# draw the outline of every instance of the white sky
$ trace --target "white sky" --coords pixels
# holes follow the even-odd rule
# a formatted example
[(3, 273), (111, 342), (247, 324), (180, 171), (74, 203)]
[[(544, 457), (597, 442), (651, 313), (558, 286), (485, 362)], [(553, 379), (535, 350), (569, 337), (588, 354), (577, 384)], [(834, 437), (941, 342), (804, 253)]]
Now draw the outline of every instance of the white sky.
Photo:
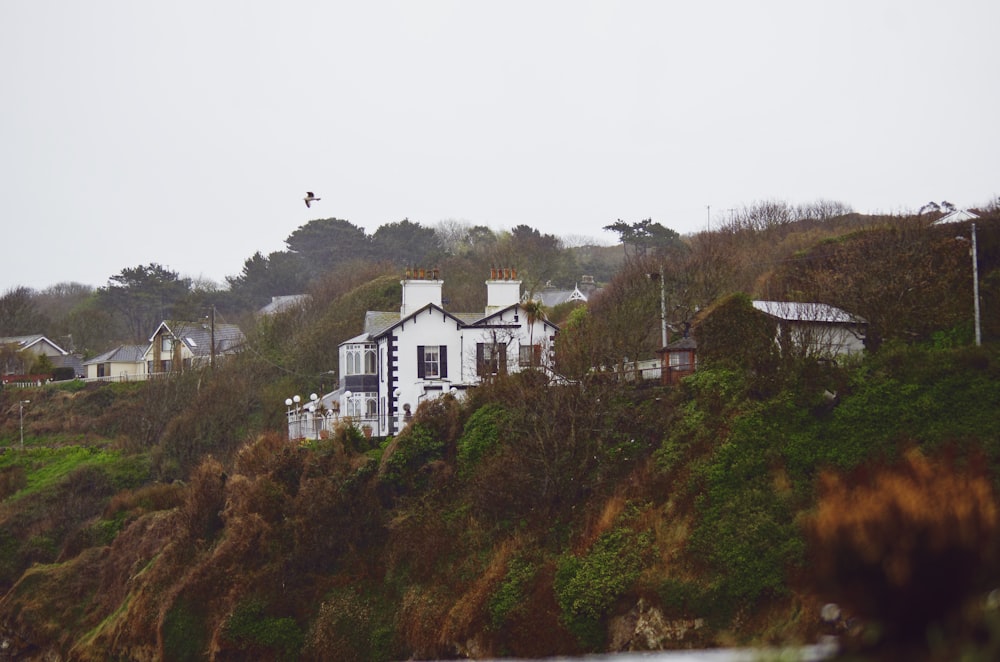
[[(283, 250), (286, 236), (313, 218), (340, 217), (371, 231), (404, 218), (430, 226), (449, 218), (505, 230), (522, 223), (559, 236), (592, 236), (610, 244), (617, 236), (600, 229), (620, 218), (631, 223), (648, 217), (682, 233), (700, 230), (727, 210), (765, 199), (801, 204), (821, 199), (840, 201), (862, 212), (913, 211), (929, 200), (948, 200), (961, 207), (985, 204), (999, 194), (1000, 102), (1000, 3), (995, 0), (675, 1), (335, 1), (329, 2), (0, 0), (0, 293), (18, 284), (40, 289), (66, 280), (100, 286), (123, 268), (158, 262), (186, 276), (222, 281), (256, 251)], [(307, 188), (323, 198), (310, 211), (301, 200)]]

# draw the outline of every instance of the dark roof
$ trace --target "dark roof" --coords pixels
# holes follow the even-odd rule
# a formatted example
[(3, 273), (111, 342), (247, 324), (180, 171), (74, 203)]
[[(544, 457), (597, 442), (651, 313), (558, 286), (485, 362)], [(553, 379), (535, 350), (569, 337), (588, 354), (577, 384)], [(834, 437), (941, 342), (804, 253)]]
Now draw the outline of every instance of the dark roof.
[(50, 361), (55, 368), (62, 368), (69, 367), (73, 369), (75, 375), (79, 377), (86, 377), (86, 371), (81, 356), (77, 354), (69, 354), (65, 355), (55, 356), (50, 357)]
[(34, 345), (44, 340), (65, 356), (68, 352), (46, 337), (41, 334), (32, 334), (30, 335), (4, 337), (0, 337), (0, 345), (17, 344), (19, 349), (25, 349)]
[[(176, 321), (172, 322), (163, 322), (154, 333), (154, 337), (159, 334), (160, 328), (166, 328), (169, 333), (182, 341), (195, 356), (209, 356), (213, 353), (211, 348), (212, 328), (208, 322), (189, 322)], [(245, 342), (245, 336), (236, 324), (216, 323), (214, 326), (215, 354), (224, 354), (233, 351)]]
[(86, 365), (115, 362), (123, 363), (136, 362), (140, 362), (149, 345), (122, 345), (82, 363)]

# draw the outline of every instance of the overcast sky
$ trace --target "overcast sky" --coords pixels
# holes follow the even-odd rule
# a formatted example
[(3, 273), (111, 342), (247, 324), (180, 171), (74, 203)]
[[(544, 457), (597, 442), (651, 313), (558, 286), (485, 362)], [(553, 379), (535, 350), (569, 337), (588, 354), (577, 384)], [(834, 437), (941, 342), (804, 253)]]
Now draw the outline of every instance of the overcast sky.
[[(558, 236), (591, 236), (611, 244), (617, 236), (600, 229), (620, 218), (632, 223), (648, 217), (683, 234), (703, 229), (731, 209), (766, 199), (798, 204), (824, 199), (842, 202), (861, 212), (903, 212), (943, 199), (962, 207), (985, 204), (1000, 194), (1000, 39), (1000, 3), (995, 0), (674, 1), (403, 1), (265, 2), (256, 0), (192, 2), (1, 0), (0, 5), (0, 219), (0, 293), (19, 284), (40, 289), (66, 280), (99, 286), (123, 268), (157, 262), (186, 276), (224, 282), (256, 251), (284, 250), (284, 238), (311, 219), (337, 217), (374, 232), (381, 224), (407, 219), (430, 226), (448, 218), (505, 230), (522, 223)], [(308, 210), (301, 199), (308, 189), (323, 199)]]

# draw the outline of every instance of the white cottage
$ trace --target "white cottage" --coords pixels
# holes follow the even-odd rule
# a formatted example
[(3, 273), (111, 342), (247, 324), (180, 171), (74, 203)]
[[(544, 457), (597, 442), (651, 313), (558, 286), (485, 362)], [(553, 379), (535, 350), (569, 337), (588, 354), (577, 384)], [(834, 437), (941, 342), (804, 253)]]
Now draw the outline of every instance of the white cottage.
[(442, 280), (436, 270), (409, 271), (402, 281), (402, 300), (399, 312), (369, 311), (366, 315), (363, 333), (339, 345), (340, 373), (339, 389), (321, 399), (328, 407), (379, 437), (397, 433), (421, 403), (451, 393), (459, 397), (468, 389), (493, 376), (526, 369), (550, 370), (552, 364), (554, 340), (558, 327), (543, 319), (530, 319), (520, 304), (521, 284), (514, 269), (493, 269), (487, 282), (487, 304), (483, 313), (455, 313), (444, 310), (442, 303)]
[(781, 333), (782, 328), (786, 327), (790, 337), (797, 345), (808, 347), (811, 353), (828, 357), (863, 352), (867, 320), (828, 304), (778, 301), (766, 301), (754, 300), (752, 304), (754, 308), (775, 320)]

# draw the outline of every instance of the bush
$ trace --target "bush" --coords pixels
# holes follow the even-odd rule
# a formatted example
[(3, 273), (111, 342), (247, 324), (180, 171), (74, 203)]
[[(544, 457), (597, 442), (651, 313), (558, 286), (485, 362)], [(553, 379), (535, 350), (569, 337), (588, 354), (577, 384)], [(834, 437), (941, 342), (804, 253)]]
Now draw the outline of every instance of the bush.
[(238, 605), (226, 622), (223, 631), (224, 636), (242, 650), (252, 652), (264, 649), (271, 651), (281, 660), (297, 660), (304, 642), (304, 634), (296, 621), (289, 617), (270, 617), (265, 615), (265, 602), (260, 599), (250, 599)]
[(821, 499), (816, 513), (808, 522), (816, 588), (854, 613), (879, 625), (887, 643), (910, 643), (926, 646), (930, 627), (935, 627), (938, 637), (956, 635), (955, 627), (967, 600), (979, 598), (996, 584), (1000, 542), (1000, 515), (992, 482), (975, 461), (964, 467), (946, 458), (932, 462), (915, 449), (895, 466), (843, 475), (830, 472), (823, 475)]
[(502, 582), (490, 598), (487, 606), (490, 616), (490, 624), (495, 629), (499, 629), (510, 616), (523, 610), (526, 597), (526, 591), (530, 586), (538, 570), (536, 566), (528, 560), (520, 558), (512, 558), (508, 565), (507, 571)]
[(591, 651), (597, 651), (603, 648), (605, 636), (602, 621), (616, 601), (623, 595), (639, 576), (643, 566), (643, 555), (652, 546), (649, 534), (619, 528), (601, 535), (586, 555), (582, 557), (567, 555), (560, 560), (555, 577), (555, 592), (563, 623), (576, 637), (584, 648)]
[(383, 485), (399, 489), (415, 489), (425, 486), (427, 481), (427, 473), (421, 474), (418, 470), (430, 461), (440, 459), (445, 446), (445, 442), (435, 436), (431, 430), (422, 424), (414, 422), (411, 426), (398, 435), (386, 450), (380, 469), (380, 480)]
[(488, 404), (474, 411), (466, 423), (457, 445), (457, 461), (460, 474), (467, 474), (473, 470), (477, 463), (484, 457), (496, 449), (500, 443), (500, 432), (510, 428), (510, 415), (505, 408), (497, 404)]

